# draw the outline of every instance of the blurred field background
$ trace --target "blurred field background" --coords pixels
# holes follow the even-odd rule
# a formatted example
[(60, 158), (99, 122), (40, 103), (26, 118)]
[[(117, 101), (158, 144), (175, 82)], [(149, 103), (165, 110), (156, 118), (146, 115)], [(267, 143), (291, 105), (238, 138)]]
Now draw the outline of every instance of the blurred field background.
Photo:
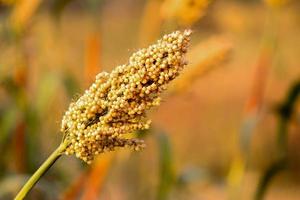
[(45, 175), (30, 194), (28, 199), (61, 199), (65, 200), (82, 199), (109, 199), (113, 200), (132, 199), (189, 199), (193, 200), (234, 199), (300, 199), (300, 101), (298, 97), (300, 92), (300, 68), (299, 64), (300, 42), (300, 3), (295, 0), (215, 0), (211, 1), (171, 0), (45, 0), (0, 0), (0, 200), (12, 199), (25, 181), (57, 146), (61, 140), (60, 121), (70, 102), (76, 99), (93, 80), (99, 71), (110, 71), (113, 67), (125, 63), (130, 55), (139, 48), (149, 45), (163, 34), (179, 29), (191, 28), (193, 32), (189, 57), (190, 64), (165, 95), (161, 106), (152, 110), (149, 115), (153, 122), (151, 130), (139, 134), (146, 139), (147, 149), (138, 153), (124, 150), (101, 155), (90, 167), (73, 156), (63, 156)]

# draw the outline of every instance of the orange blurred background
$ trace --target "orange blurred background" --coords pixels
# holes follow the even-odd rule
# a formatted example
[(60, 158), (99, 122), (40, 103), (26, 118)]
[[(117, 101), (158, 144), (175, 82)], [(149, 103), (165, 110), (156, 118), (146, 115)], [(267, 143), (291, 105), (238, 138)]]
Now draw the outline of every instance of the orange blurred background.
[(132, 199), (275, 199), (300, 199), (300, 100), (289, 96), (292, 90), (299, 95), (300, 67), (298, 61), (300, 42), (300, 5), (298, 1), (246, 0), (90, 0), (83, 1), (72, 0), (0, 0), (0, 199), (12, 199), (25, 181), (61, 141), (60, 121), (70, 102), (78, 98), (94, 79), (95, 75), (101, 71), (109, 71), (116, 66), (127, 62), (128, 57), (135, 51), (150, 44), (166, 33), (189, 28), (193, 30), (188, 65), (182, 75), (165, 94), (161, 106), (150, 111), (149, 116), (153, 121), (151, 129), (141, 135), (146, 139), (147, 149), (138, 153), (124, 150), (101, 156), (90, 166), (71, 156), (63, 156), (45, 175), (30, 194), (28, 199), (109, 199), (113, 200)]

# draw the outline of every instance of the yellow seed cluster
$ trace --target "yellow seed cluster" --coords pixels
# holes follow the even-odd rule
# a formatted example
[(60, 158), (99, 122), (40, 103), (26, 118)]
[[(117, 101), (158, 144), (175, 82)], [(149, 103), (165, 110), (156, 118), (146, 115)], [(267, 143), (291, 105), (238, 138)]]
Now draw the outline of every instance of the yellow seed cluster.
[(66, 154), (73, 154), (90, 164), (96, 155), (108, 151), (112, 151), (117, 147), (130, 147), (137, 151), (144, 146), (143, 140), (133, 139), (125, 139), (122, 135), (135, 131), (149, 128), (150, 120), (147, 120), (145, 114), (147, 110), (154, 106), (160, 105), (160, 93), (165, 89), (167, 84), (177, 76), (186, 64), (184, 57), (189, 41), (190, 29), (183, 32), (177, 31), (165, 36), (154, 44), (133, 54), (129, 59), (129, 63), (117, 67), (110, 73), (102, 72), (96, 76), (96, 80), (75, 103), (71, 103), (63, 118), (62, 123), (61, 130), (64, 134), (64, 140), (70, 144), (65, 151)]
[(210, 1), (211, 0), (164, 0), (164, 2), (162, 5), (161, 11), (163, 18), (168, 19), (172, 19), (176, 20), (179, 24), (187, 26), (191, 25), (201, 18), (204, 15)]

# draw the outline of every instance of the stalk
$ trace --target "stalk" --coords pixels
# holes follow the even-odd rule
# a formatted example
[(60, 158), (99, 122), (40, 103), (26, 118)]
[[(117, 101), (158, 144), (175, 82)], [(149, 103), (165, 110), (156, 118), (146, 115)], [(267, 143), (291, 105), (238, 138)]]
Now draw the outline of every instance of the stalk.
[(16, 200), (23, 200), (33, 187), (39, 180), (47, 171), (56, 161), (62, 154), (66, 148), (67, 147), (67, 143), (66, 142), (62, 142), (59, 146), (46, 160), (39, 168), (30, 178), (25, 184), (16, 196), (15, 199)]

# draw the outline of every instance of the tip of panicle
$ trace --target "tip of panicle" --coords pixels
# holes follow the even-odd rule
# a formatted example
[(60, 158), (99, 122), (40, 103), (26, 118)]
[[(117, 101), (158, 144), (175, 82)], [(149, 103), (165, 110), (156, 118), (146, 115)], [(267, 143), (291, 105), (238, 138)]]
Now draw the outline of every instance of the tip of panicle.
[(183, 34), (186, 36), (190, 36), (192, 34), (192, 30), (191, 29), (188, 29), (184, 30)]

